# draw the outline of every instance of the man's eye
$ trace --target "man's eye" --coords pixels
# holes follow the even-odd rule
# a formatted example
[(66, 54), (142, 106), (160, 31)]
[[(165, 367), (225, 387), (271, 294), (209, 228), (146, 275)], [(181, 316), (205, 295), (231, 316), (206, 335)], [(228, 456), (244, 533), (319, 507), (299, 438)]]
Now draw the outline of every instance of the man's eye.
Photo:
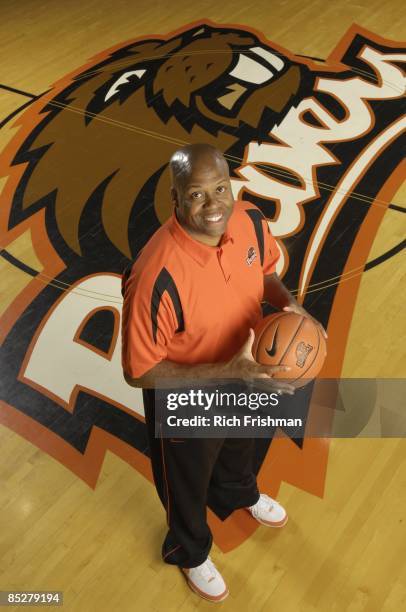
[(218, 188), (217, 186), (217, 191), (220, 191), (218, 192), (223, 193), (226, 189), (226, 187), (224, 186), (219, 186)]
[(193, 192), (191, 195), (192, 198), (195, 199), (199, 199), (201, 197), (201, 193), (199, 192)]

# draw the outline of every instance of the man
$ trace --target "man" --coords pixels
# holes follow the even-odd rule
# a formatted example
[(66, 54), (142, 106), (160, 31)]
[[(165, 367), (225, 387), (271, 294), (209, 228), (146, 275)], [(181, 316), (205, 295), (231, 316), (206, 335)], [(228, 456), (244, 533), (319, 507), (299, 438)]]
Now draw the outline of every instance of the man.
[(261, 317), (261, 301), (266, 300), (278, 308), (298, 312), (310, 316), (295, 300), (277, 276), (275, 266), (280, 253), (260, 210), (249, 202), (234, 202), (227, 163), (221, 152), (206, 143), (183, 146), (169, 160), (172, 178), (171, 196), (174, 207), (172, 217), (154, 234), (123, 278), (122, 362), (125, 379), (131, 385), (143, 388), (144, 405), (154, 479), (158, 493), (166, 511), (169, 530), (163, 544), (162, 555), (165, 562), (179, 566), (192, 589), (206, 599), (219, 602), (229, 594), (222, 576), (209, 557), (212, 535), (206, 521), (206, 505), (210, 506), (223, 521), (234, 509), (245, 508), (262, 524), (279, 528), (287, 522), (287, 514), (280, 504), (258, 491), (252, 465), (255, 441), (251, 439), (182, 439), (155, 438), (154, 387), (158, 384), (171, 384), (171, 379), (265, 379), (270, 389), (292, 394), (295, 389), (289, 383), (272, 379), (273, 375), (288, 368), (284, 366), (266, 366), (256, 363), (251, 353), (254, 336), (253, 328)]

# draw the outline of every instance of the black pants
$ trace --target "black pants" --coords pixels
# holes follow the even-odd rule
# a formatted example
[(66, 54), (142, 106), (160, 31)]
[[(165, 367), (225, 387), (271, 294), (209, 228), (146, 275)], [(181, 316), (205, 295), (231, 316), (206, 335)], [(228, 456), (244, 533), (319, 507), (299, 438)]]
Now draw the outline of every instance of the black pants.
[(143, 393), (145, 413), (154, 481), (158, 494), (165, 509), (169, 529), (162, 547), (162, 557), (166, 563), (188, 568), (198, 566), (206, 560), (212, 544), (212, 534), (207, 523), (207, 505), (223, 520), (229, 516), (233, 510), (255, 504), (259, 498), (255, 475), (252, 468), (255, 439), (197, 439), (193, 438), (180, 441), (171, 438), (155, 437), (155, 413), (154, 390), (144, 389)]

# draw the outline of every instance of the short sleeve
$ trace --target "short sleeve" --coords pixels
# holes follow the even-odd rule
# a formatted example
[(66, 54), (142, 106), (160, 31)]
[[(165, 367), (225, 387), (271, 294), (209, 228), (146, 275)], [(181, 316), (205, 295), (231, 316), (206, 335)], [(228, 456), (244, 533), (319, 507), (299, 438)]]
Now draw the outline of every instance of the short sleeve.
[(172, 304), (167, 292), (163, 292), (159, 300), (152, 301), (152, 288), (150, 283), (137, 282), (132, 278), (124, 296), (122, 323), (122, 365), (124, 372), (134, 378), (140, 377), (160, 362), (167, 358), (167, 347), (176, 331), (175, 319), (172, 309)]
[(264, 248), (263, 271), (264, 275), (270, 275), (276, 271), (276, 264), (280, 257), (280, 251), (276, 241), (272, 234), (270, 230), (269, 224), (265, 218), (262, 219), (262, 224), (264, 232)]

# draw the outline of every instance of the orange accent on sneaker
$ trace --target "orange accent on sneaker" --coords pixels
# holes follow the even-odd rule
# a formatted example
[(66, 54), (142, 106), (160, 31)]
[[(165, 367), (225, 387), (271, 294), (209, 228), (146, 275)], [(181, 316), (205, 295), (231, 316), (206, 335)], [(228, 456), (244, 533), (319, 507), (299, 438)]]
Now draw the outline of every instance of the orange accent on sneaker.
[(263, 519), (259, 519), (258, 517), (254, 517), (250, 511), (248, 507), (244, 509), (258, 522), (264, 525), (279, 528), (284, 526), (288, 521), (288, 515), (284, 516), (286, 517), (280, 521), (276, 521), (272, 522), (273, 521), (267, 521)]
[(193, 582), (189, 580), (187, 572), (188, 568), (180, 568), (185, 577), (188, 584), (191, 589), (197, 594), (203, 598), (210, 601), (215, 602), (219, 602), (225, 599), (229, 595), (229, 591), (227, 587), (225, 591), (221, 594), (217, 596), (212, 596), (199, 589)]

